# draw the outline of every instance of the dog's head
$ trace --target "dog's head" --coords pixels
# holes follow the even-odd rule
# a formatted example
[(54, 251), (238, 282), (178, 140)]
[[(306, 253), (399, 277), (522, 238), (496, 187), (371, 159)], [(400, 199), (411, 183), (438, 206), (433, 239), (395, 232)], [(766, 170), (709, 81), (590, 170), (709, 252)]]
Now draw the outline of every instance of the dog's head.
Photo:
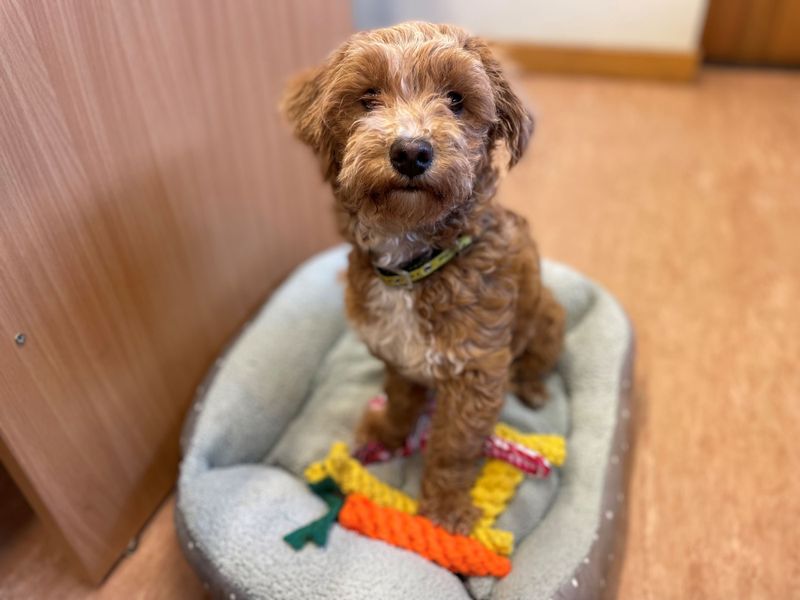
[(492, 166), (492, 154), (503, 141), (513, 166), (525, 151), (533, 126), (531, 116), (510, 87), (486, 44), (456, 27), (423, 23), (409, 23), (355, 35), (330, 56), (326, 63), (290, 85), (283, 107), (301, 140), (310, 145), (321, 160), (326, 178), (332, 183), (342, 211), (362, 230), (376, 230), (384, 234), (400, 234), (434, 226), (450, 213), (472, 201), (476, 189), (497, 175)]

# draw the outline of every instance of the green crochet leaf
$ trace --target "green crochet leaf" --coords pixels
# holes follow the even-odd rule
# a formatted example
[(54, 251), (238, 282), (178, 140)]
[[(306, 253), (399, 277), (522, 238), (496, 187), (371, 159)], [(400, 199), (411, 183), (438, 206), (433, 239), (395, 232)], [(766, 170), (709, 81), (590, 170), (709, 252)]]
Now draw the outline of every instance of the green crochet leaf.
[(295, 550), (301, 550), (309, 541), (322, 548), (326, 545), (330, 529), (336, 521), (344, 502), (344, 497), (340, 489), (332, 478), (327, 477), (316, 483), (309, 485), (310, 489), (322, 499), (328, 507), (328, 511), (320, 518), (286, 535), (283, 539)]

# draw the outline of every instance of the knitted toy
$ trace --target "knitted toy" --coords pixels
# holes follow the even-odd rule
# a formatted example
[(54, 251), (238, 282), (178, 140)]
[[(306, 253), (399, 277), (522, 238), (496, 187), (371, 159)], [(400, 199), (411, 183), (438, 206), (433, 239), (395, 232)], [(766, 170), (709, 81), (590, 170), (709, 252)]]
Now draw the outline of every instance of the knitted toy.
[[(285, 536), (284, 540), (298, 551), (308, 540), (321, 547), (326, 544), (329, 530), (337, 519), (340, 525), (364, 535), (417, 553), (456, 574), (503, 577), (511, 571), (509, 556), (513, 549), (513, 533), (492, 528), (494, 522), (512, 499), (526, 473), (540, 478), (548, 476), (553, 465), (562, 466), (566, 456), (564, 437), (552, 435), (524, 434), (504, 424), (498, 424), (484, 446), (486, 461), (471, 493), (474, 505), (483, 512), (469, 537), (452, 534), (423, 517), (416, 515), (418, 501), (380, 481), (365, 469), (363, 465), (408, 455), (425, 447), (429, 422), (428, 412), (401, 449), (391, 452), (377, 444), (362, 447), (351, 457), (346, 444), (339, 442), (333, 444), (326, 458), (309, 466), (304, 473), (311, 489), (325, 501), (329, 510), (323, 517)], [(385, 397), (370, 400), (370, 409), (381, 410), (385, 405)]]

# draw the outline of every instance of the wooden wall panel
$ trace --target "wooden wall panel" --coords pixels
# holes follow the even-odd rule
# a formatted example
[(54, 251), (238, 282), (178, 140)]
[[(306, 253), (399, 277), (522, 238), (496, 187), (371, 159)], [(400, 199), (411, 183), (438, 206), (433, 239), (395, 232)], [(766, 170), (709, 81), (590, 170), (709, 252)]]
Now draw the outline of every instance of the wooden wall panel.
[(696, 78), (699, 59), (698, 52), (666, 52), (629, 49), (605, 49), (584, 47), (550, 46), (516, 42), (495, 42), (491, 45), (499, 55), (521, 69), (536, 74), (549, 73), (659, 79), (677, 81), (687, 81)]
[(702, 43), (705, 55), (709, 60), (729, 63), (800, 67), (800, 3), (796, 0), (710, 0)]
[(772, 64), (800, 67), (800, 3), (796, 0), (784, 0), (776, 7), (773, 25), (766, 49), (766, 57)]
[[(221, 1), (193, 2), (186, 0), (36, 2), (7, 0), (0, 4), (0, 444), (4, 461), (40, 515), (62, 536), (90, 578), (101, 578), (170, 487), (176, 474), (178, 432), (192, 392), (217, 352), (278, 281), (303, 257), (336, 241), (328, 196), (309, 153), (292, 140), (275, 107), (287, 75), (319, 60), (350, 32), (349, 3), (324, 0)], [(19, 331), (27, 335), (23, 346), (14, 341)]]

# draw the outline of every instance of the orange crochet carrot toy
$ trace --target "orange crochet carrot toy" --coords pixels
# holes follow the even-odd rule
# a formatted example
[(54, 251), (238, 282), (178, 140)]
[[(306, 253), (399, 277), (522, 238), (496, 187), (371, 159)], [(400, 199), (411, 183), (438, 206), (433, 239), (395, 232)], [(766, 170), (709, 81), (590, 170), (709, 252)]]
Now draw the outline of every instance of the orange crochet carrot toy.
[(471, 576), (488, 576), (503, 577), (511, 571), (511, 560), (489, 550), (479, 542), (469, 537), (451, 534), (424, 517), (408, 514), (392, 508), (378, 506), (361, 494), (349, 494), (339, 514), (339, 522), (342, 526), (367, 536), (416, 553), (455, 573)]
[[(506, 425), (498, 424), (495, 433), (487, 445), (487, 459), (472, 490), (473, 504), (482, 510), (482, 516), (468, 537), (452, 534), (416, 513), (419, 505), (415, 499), (377, 479), (356, 457), (352, 456), (345, 443), (337, 442), (332, 445), (327, 457), (310, 465), (304, 474), (312, 490), (325, 501), (329, 509), (327, 513), (313, 522), (286, 535), (283, 540), (299, 551), (308, 541), (324, 547), (330, 529), (337, 520), (341, 526), (361, 534), (416, 553), (457, 574), (468, 576), (488, 576), (503, 577), (511, 571), (510, 555), (513, 550), (513, 533), (493, 528), (494, 520), (502, 513), (526, 474), (544, 477), (548, 475), (552, 465), (561, 466), (566, 456), (564, 439), (559, 436), (524, 434)], [(362, 456), (368, 462), (392, 458), (379, 452)]]

